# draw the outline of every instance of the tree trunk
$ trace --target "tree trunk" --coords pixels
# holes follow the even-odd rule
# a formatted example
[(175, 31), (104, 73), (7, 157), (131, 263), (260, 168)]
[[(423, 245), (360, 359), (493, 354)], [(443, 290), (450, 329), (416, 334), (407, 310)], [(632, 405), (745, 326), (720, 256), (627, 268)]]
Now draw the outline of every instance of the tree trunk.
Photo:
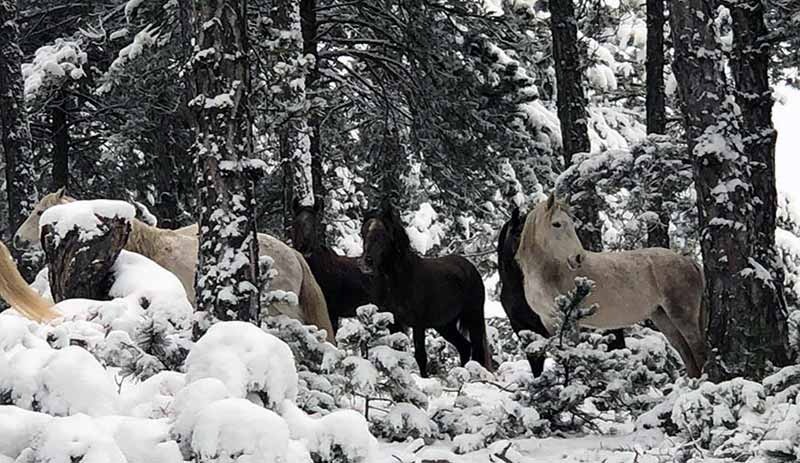
[[(310, 104), (308, 119), (309, 148), (311, 160), (311, 172), (314, 198), (325, 198), (326, 192), (323, 180), (324, 176), (321, 147), (320, 118), (321, 108), (315, 106), (314, 97), (319, 91), (317, 84), (319, 80), (318, 45), (318, 29), (316, 9), (317, 5), (316, 0), (300, 0), (301, 28), (303, 40), (303, 52), (306, 58), (313, 59), (313, 62), (309, 65), (305, 76), (306, 96)], [(314, 218), (318, 222), (316, 229), (320, 231), (320, 243), (325, 243), (324, 228), (322, 224), (323, 213), (317, 213)]]
[[(318, 31), (316, 11), (316, 0), (301, 0), (300, 4), (301, 26), (303, 41), (303, 52), (306, 57), (313, 57), (313, 63), (309, 65), (305, 78), (307, 96), (310, 101), (317, 90), (317, 83), (319, 79), (318, 48)], [(320, 140), (320, 127), (319, 108), (315, 108), (312, 103), (309, 113), (308, 120), (310, 140), (310, 150), (312, 162), (313, 190), (316, 196), (325, 196), (323, 180), (322, 159)]]
[(22, 53), (18, 43), (19, 35), (16, 21), (17, 13), (15, 0), (0, 0), (0, 109), (0, 146), (4, 153), (8, 212), (9, 240), (32, 210), (37, 198), (37, 194), (34, 179), (31, 135), (24, 106), (23, 83), (21, 71)]
[[(578, 41), (576, 20), (574, 10), (573, 0), (552, 0), (550, 4), (551, 19), (550, 23), (553, 45), (553, 54), (557, 85), (557, 111), (560, 123), (565, 163), (568, 167), (576, 153), (588, 153), (590, 149), (587, 122), (587, 101), (583, 87), (582, 58)], [(577, 233), (584, 247), (593, 251), (602, 251), (602, 239), (598, 213), (598, 198), (595, 191), (585, 191), (573, 196), (575, 210), (578, 220)]]
[(154, 209), (161, 228), (174, 229), (181, 226), (180, 219), (182, 212), (179, 202), (179, 188), (180, 182), (177, 175), (181, 171), (177, 168), (175, 155), (177, 151), (181, 156), (187, 156), (186, 152), (181, 152), (181, 146), (173, 142), (167, 134), (161, 127), (175, 126), (167, 115), (163, 115), (158, 118), (159, 127), (149, 133), (149, 150), (153, 158), (153, 173), (156, 193)]
[[(278, 118), (275, 122), (278, 133), (281, 160), (284, 167), (284, 227), (288, 237), (292, 236), (293, 206), (295, 200), (303, 206), (313, 206), (314, 202), (313, 181), (311, 168), (310, 135), (311, 131), (308, 124), (309, 103), (306, 97), (305, 83), (308, 66), (304, 58), (304, 43), (301, 27), (300, 0), (275, 0), (271, 10), (272, 26), (268, 30), (269, 40), (276, 44), (270, 59), (274, 64), (283, 63), (282, 71), (273, 73), (272, 85)], [(277, 69), (277, 65), (270, 68)]]
[(758, 294), (754, 303), (767, 304), (763, 309), (761, 322), (772, 328), (774, 343), (768, 347), (767, 357), (781, 363), (787, 360), (787, 311), (783, 285), (784, 281), (783, 265), (779, 259), (775, 243), (777, 204), (777, 194), (775, 174), (775, 146), (777, 135), (772, 123), (772, 90), (769, 83), (770, 46), (767, 37), (768, 33), (764, 20), (764, 4), (759, 0), (737, 0), (730, 5), (733, 22), (733, 54), (731, 62), (732, 73), (735, 83), (735, 97), (742, 114), (742, 130), (745, 154), (749, 159), (753, 190), (753, 225), (750, 229), (753, 249), (752, 258), (771, 274), (772, 282), (756, 281)]
[[(664, 0), (647, 0), (646, 4), (647, 14), (646, 83), (646, 122), (648, 134), (666, 134), (665, 92), (663, 71), (665, 62), (664, 51), (664, 26), (665, 22), (664, 9)], [(670, 248), (668, 229), (670, 221), (669, 214), (663, 210), (663, 192), (659, 191), (652, 199), (650, 209), (658, 215), (658, 221), (651, 224), (648, 229), (647, 246), (652, 247)]]
[(68, 188), (69, 176), (69, 156), (70, 142), (68, 112), (67, 105), (69, 97), (63, 91), (59, 93), (57, 100), (51, 108), (51, 125), (53, 149), (52, 188), (53, 191), (62, 188)]
[(252, 152), (251, 120), (247, 104), (250, 82), (248, 58), (249, 52), (246, 17), (247, 7), (245, 0), (195, 0), (195, 21), (196, 53), (191, 59), (193, 86), (197, 94), (190, 104), (196, 113), (196, 143), (199, 238), (198, 265), (196, 275), (197, 310), (205, 313), (195, 324), (194, 335), (199, 337), (216, 320), (240, 320), (257, 322), (259, 313), (259, 285), (258, 244), (255, 236), (254, 191), (253, 180), (248, 177), (248, 171), (257, 165), (249, 159)]
[(81, 240), (82, 230), (75, 228), (61, 238), (49, 224), (43, 226), (41, 236), (42, 246), (45, 252), (49, 273), (49, 281), (52, 295), (55, 302), (73, 298), (84, 298), (98, 300), (108, 300), (111, 287), (114, 281), (111, 269), (128, 239), (131, 228), (130, 222), (123, 218), (106, 218), (97, 216), (100, 222), (98, 226), (102, 233), (87, 240)]
[(741, 135), (734, 108), (728, 103), (727, 86), (724, 71), (724, 57), (716, 40), (714, 28), (715, 5), (701, 0), (673, 0), (670, 18), (675, 54), (673, 65), (685, 116), (687, 143), (693, 158), (704, 271), (706, 279), (706, 298), (709, 321), (707, 338), (714, 351), (708, 372), (714, 381), (739, 376), (758, 379), (764, 375), (768, 360), (780, 365), (786, 361), (785, 317), (780, 310), (778, 284), (771, 287), (763, 283), (764, 268), (756, 259), (752, 230), (755, 225), (755, 209), (763, 206), (753, 202), (752, 179), (748, 172), (750, 161), (741, 151)]

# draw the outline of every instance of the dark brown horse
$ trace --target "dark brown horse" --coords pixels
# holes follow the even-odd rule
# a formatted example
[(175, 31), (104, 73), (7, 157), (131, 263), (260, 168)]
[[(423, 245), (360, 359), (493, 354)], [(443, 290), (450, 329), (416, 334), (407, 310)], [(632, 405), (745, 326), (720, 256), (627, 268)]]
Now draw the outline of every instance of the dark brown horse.
[(475, 267), (464, 257), (452, 255), (438, 258), (422, 258), (411, 249), (409, 239), (398, 214), (390, 205), (385, 205), (381, 211), (371, 212), (366, 217), (361, 231), (364, 244), (364, 251), (361, 262), (364, 271), (374, 276), (373, 282), (378, 305), (382, 308), (393, 313), (398, 323), (412, 327), (416, 358), (422, 376), (427, 376), (427, 357), (425, 347), (425, 329), (433, 328), (458, 349), (462, 365), (471, 359), (477, 361), (487, 368), (491, 367), (485, 328), (484, 311), (485, 292), (481, 276)]
[[(551, 337), (537, 313), (529, 306), (525, 298), (522, 272), (515, 258), (526, 218), (520, 216), (520, 210), (514, 206), (510, 220), (503, 225), (498, 238), (498, 268), (501, 284), (500, 300), (515, 333), (525, 330), (532, 331), (545, 337)], [(611, 330), (615, 338), (609, 346), (610, 349), (625, 349), (624, 334), (623, 329)], [(545, 358), (529, 355), (528, 360), (535, 377), (542, 373)]]
[(356, 308), (371, 303), (370, 290), (370, 277), (362, 272), (359, 265), (359, 259), (338, 255), (329, 247), (322, 244), (318, 218), (322, 208), (322, 201), (317, 199), (314, 206), (302, 206), (296, 200), (294, 204), (293, 245), (305, 258), (315, 279), (321, 288), (327, 303), (330, 318), (335, 333), (338, 329), (340, 317), (356, 317)]
[[(515, 207), (512, 211), (511, 219), (504, 224), (500, 232), (498, 243), (498, 269), (501, 285), (500, 300), (512, 328), (517, 335), (524, 330), (531, 331), (545, 337), (551, 337), (537, 313), (528, 304), (525, 298), (522, 273), (514, 257), (517, 251), (524, 223), (520, 218), (519, 209)], [(545, 356), (527, 355), (534, 377), (542, 374)]]

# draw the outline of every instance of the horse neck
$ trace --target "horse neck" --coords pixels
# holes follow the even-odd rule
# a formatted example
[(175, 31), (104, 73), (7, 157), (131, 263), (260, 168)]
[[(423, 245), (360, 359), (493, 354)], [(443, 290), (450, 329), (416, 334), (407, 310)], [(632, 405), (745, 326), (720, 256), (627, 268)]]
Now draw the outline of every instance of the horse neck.
[(390, 297), (398, 294), (401, 298), (405, 296), (410, 286), (413, 285), (412, 276), (416, 267), (421, 263), (422, 258), (418, 256), (409, 249), (396, 255), (389, 265), (380, 272), (383, 277), (380, 279), (384, 290), (383, 292)]
[(539, 276), (542, 281), (553, 283), (559, 285), (566, 279), (571, 279), (570, 275), (565, 270), (566, 264), (553, 259), (547, 251), (540, 246), (536, 245), (533, 249), (533, 263), (529, 268)]
[(125, 247), (126, 250), (143, 255), (152, 259), (158, 252), (160, 240), (165, 230), (148, 225), (136, 219), (132, 219), (131, 224), (131, 231)]

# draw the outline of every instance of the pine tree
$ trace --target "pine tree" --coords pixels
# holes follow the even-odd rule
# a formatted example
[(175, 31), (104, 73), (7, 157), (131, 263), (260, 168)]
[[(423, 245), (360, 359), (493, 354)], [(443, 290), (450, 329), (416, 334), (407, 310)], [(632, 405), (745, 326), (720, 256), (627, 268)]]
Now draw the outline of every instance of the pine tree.
[(36, 185), (32, 180), (34, 176), (31, 143), (31, 136), (24, 106), (23, 83), (21, 71), (22, 52), (19, 46), (19, 31), (16, 19), (17, 15), (16, 0), (1, 0), (0, 5), (0, 109), (0, 147), (3, 151), (5, 164), (6, 189), (8, 208), (8, 229), (12, 235), (31, 211), (36, 200)]
[(704, 270), (706, 281), (706, 299), (709, 318), (708, 335), (710, 345), (716, 350), (709, 376), (717, 380), (737, 376), (756, 378), (764, 376), (770, 361), (780, 365), (787, 361), (786, 315), (782, 305), (782, 281), (776, 280), (770, 270), (773, 264), (760, 256), (756, 228), (764, 227), (762, 233), (774, 233), (774, 226), (758, 222), (760, 213), (755, 211), (766, 206), (757, 199), (764, 177), (751, 174), (752, 160), (748, 157), (734, 103), (728, 92), (724, 69), (724, 57), (715, 35), (715, 10), (712, 4), (698, 0), (677, 0), (672, 3), (671, 26), (675, 55), (673, 66), (684, 111), (688, 147), (693, 157)]
[[(259, 310), (258, 246), (255, 234), (253, 183), (253, 170), (262, 166), (250, 159), (252, 153), (251, 124), (247, 99), (250, 89), (249, 48), (246, 19), (247, 5), (245, 0), (196, 0), (195, 5), (196, 50), (190, 61), (192, 85), (197, 94), (190, 103), (196, 114), (196, 137), (195, 148), (198, 173), (199, 260), (196, 276), (197, 309), (206, 312), (206, 324), (214, 319), (257, 321)], [(195, 327), (195, 336), (200, 335), (209, 325), (199, 322)]]
[[(575, 15), (573, 0), (555, 0), (550, 3), (553, 55), (557, 84), (557, 99), (558, 115), (561, 127), (563, 151), (566, 166), (572, 165), (572, 156), (578, 153), (588, 153), (590, 149), (588, 126), (587, 101), (583, 86), (582, 58), (578, 41), (577, 21)], [(579, 221), (577, 232), (584, 248), (594, 251), (602, 251), (602, 239), (598, 213), (598, 203), (599, 199), (594, 191), (583, 191), (571, 198)]]
[(261, 20), (266, 23), (264, 42), (268, 58), (267, 72), (269, 76), (268, 86), (269, 98), (273, 109), (270, 123), (273, 134), (278, 141), (279, 156), (283, 167), (283, 195), (284, 229), (286, 236), (292, 236), (293, 206), (295, 199), (300, 205), (309, 206), (314, 205), (311, 150), (311, 130), (308, 123), (309, 105), (306, 95), (307, 68), (311, 65), (304, 53), (304, 43), (301, 29), (300, 0), (278, 0), (272, 2), (269, 17)]
[[(664, 0), (646, 0), (647, 15), (646, 109), (647, 134), (666, 134), (666, 121), (664, 75), (664, 27), (665, 23), (664, 8)], [(663, 208), (663, 198), (659, 197), (653, 201), (653, 210), (658, 216), (649, 226), (647, 243), (648, 247), (660, 247), (669, 248), (670, 244), (668, 231), (670, 218)]]

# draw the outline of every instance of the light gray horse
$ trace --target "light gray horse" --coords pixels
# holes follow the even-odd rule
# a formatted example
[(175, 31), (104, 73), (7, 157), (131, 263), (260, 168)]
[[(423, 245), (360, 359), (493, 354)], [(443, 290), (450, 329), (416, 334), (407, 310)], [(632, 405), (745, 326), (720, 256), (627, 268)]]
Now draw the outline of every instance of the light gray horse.
[(702, 302), (705, 284), (703, 272), (696, 262), (667, 249), (653, 248), (630, 251), (594, 253), (585, 250), (578, 238), (568, 208), (551, 194), (547, 201), (540, 202), (527, 216), (516, 257), (524, 276), (524, 289), (527, 302), (540, 317), (548, 331), (553, 334), (558, 318), (554, 301), (555, 297), (574, 289), (574, 277), (587, 277), (597, 284), (585, 302), (598, 305), (598, 311), (580, 322), (584, 325), (604, 330), (625, 327), (650, 318), (682, 356), (689, 377), (700, 376), (706, 358), (704, 334), (706, 319)]

